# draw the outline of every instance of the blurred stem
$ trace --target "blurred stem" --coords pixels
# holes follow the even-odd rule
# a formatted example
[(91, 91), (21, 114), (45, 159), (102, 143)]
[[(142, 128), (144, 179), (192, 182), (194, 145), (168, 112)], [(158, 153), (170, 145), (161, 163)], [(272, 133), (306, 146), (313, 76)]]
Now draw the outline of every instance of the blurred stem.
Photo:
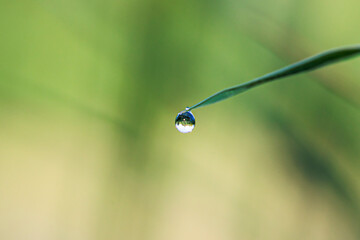
[(24, 78), (19, 77), (12, 73), (8, 73), (2, 69), (0, 69), (0, 74), (3, 78), (10, 79), (12, 81), (2, 81), (2, 85), (4, 85), (8, 82), (12, 85), (6, 87), (14, 87), (14, 82), (21, 86), (22, 89), (30, 90), (34, 94), (41, 95), (49, 99), (55, 100), (60, 103), (67, 106), (75, 109), (83, 113), (94, 117), (106, 122), (113, 124), (117, 128), (125, 133), (129, 136), (134, 136), (135, 132), (132, 128), (117, 117), (100, 110), (94, 108), (78, 100), (73, 97), (66, 95), (44, 86), (37, 84), (32, 81), (28, 80), (24, 80)]
[[(241, 14), (235, 14), (242, 19), (235, 19), (235, 21), (239, 23), (241, 27), (252, 40), (258, 43), (277, 56), (287, 62), (292, 62), (300, 58), (304, 55), (310, 55), (309, 46), (314, 45), (307, 42), (309, 42), (306, 38), (295, 31), (290, 26), (282, 24), (271, 16), (257, 8), (243, 2), (242, 5), (245, 8), (237, 8), (236, 11), (241, 11)], [(360, 99), (358, 93), (360, 89), (359, 87), (353, 84), (347, 84), (346, 77), (344, 74), (337, 71), (332, 70), (330, 74), (325, 74), (318, 72), (313, 73), (314, 76), (317, 83), (328, 91), (356, 109), (360, 111)], [(259, 26), (264, 26), (260, 29), (251, 27), (254, 25)], [(247, 24), (250, 21), (252, 25)], [(293, 49), (297, 49), (297, 51), (293, 51)], [(342, 78), (342, 82), (338, 80)]]

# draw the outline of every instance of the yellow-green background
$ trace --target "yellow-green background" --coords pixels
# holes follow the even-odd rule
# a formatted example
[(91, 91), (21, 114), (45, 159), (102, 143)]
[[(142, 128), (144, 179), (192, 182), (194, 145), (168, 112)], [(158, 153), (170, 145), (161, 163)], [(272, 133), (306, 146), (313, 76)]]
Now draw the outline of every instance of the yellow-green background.
[(192, 105), (219, 90), (249, 80), (316, 53), (338, 46), (360, 43), (360, 0), (331, 1), (321, 0), (258, 0), (254, 1), (216, 0), (53, 0), (0, 0), (0, 239), (75, 240), (109, 239), (126, 240), (223, 240), (242, 239), (247, 240), (360, 239), (360, 211), (360, 60), (356, 59), (308, 74), (268, 84), (221, 103), (194, 110), (197, 125), (193, 133), (184, 135), (175, 130), (174, 121), (176, 114), (187, 106)]

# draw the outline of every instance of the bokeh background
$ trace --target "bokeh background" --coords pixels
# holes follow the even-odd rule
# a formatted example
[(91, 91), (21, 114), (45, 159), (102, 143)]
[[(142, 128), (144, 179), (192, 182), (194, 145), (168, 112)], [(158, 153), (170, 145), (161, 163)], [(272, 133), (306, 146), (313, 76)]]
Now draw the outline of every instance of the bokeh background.
[(75, 240), (117, 239), (136, 240), (231, 239), (261, 240), (302, 239), (360, 239), (360, 59), (355, 59), (307, 74), (265, 85), (220, 103), (194, 110), (197, 126), (192, 134), (181, 134), (173, 127), (176, 113), (221, 89), (241, 83), (322, 51), (339, 46), (359, 43), (360, 0), (329, 1), (319, 0), (207, 0), (133, 0), (26, 0), (12, 1), (0, 0), (0, 239)]

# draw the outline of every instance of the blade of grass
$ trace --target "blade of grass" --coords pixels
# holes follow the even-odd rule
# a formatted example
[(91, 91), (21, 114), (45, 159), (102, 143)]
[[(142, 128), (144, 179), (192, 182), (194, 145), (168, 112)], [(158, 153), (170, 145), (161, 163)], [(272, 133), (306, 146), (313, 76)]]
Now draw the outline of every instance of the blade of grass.
[(236, 95), (252, 88), (263, 84), (269, 82), (297, 74), (314, 70), (328, 65), (354, 57), (360, 53), (360, 44), (351, 46), (333, 49), (303, 60), (283, 68), (260, 77), (236, 86), (229, 88), (225, 89), (214, 94), (200, 102), (187, 109), (187, 110), (191, 110), (211, 104), (221, 101)]

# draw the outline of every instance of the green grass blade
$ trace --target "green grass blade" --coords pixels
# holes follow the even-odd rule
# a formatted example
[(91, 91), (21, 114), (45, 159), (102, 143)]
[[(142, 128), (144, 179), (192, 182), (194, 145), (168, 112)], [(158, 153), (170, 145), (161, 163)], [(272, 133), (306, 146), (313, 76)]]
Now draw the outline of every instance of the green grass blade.
[(355, 46), (344, 47), (330, 50), (311, 57), (298, 62), (283, 68), (260, 77), (244, 83), (239, 85), (234, 86), (223, 90), (214, 94), (200, 102), (189, 108), (188, 110), (191, 110), (221, 101), (257, 86), (261, 85), (265, 83), (280, 79), (286, 77), (305, 72), (314, 70), (337, 62), (345, 60), (360, 54), (360, 45), (353, 45)]

